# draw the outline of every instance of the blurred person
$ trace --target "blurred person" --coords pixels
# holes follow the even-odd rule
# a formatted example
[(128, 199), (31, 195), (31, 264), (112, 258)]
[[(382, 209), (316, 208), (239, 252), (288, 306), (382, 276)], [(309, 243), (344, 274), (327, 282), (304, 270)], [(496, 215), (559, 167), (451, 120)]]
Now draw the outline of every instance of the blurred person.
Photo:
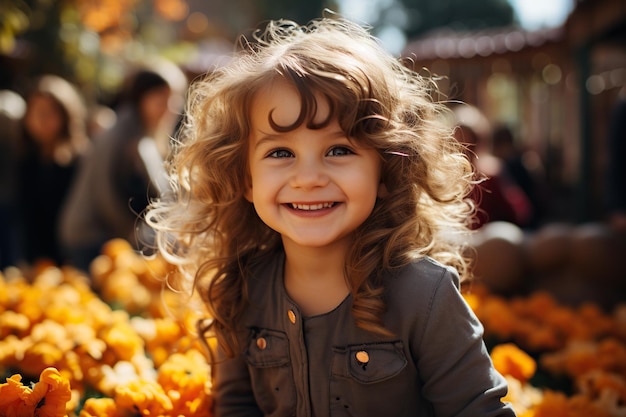
[(60, 249), (60, 244), (57, 229), (61, 208), (77, 169), (79, 158), (88, 148), (90, 143), (86, 130), (86, 108), (82, 97), (73, 85), (63, 78), (55, 75), (43, 75), (37, 79), (26, 96), (26, 110), (21, 123), (21, 135), (17, 151), (17, 205), (19, 216), (21, 256), (28, 265), (49, 261), (59, 265), (64, 262)]
[(182, 107), (182, 95), (186, 87), (186, 78), (180, 69), (172, 63), (159, 61), (140, 68), (130, 74), (120, 92), (120, 97), (114, 108), (116, 114), (115, 123), (94, 137), (92, 150), (85, 157), (64, 209), (60, 230), (64, 249), (70, 264), (87, 271), (92, 260), (99, 255), (103, 244), (114, 238), (126, 239), (137, 248), (151, 237), (142, 235), (150, 229), (142, 227), (141, 215), (151, 198), (157, 197), (165, 186), (163, 160), (169, 150), (170, 137), (180, 117), (179, 113)]
[(626, 87), (621, 92), (621, 93), (612, 111), (607, 136), (607, 155), (606, 182), (606, 206), (607, 220), (610, 226), (615, 230), (626, 234), (626, 165), (624, 161), (626, 154)]
[(490, 152), (489, 142), (492, 134), (492, 128), (491, 124), (484, 114), (476, 107), (468, 104), (458, 104), (452, 107), (455, 120), (451, 121), (456, 125), (455, 134), (456, 139), (465, 145), (469, 158), (475, 168), (480, 181), (471, 193), (470, 198), (474, 200), (477, 207), (477, 213), (472, 226), (475, 230), (480, 228), (489, 222), (504, 221), (523, 227), (528, 225), (531, 213), (528, 199), (522, 190), (507, 176), (502, 159)]
[(10, 266), (16, 266), (19, 260), (18, 235), (18, 229), (15, 220), (18, 212), (16, 199), (18, 186), (17, 175), (17, 146), (20, 133), (20, 124), (26, 109), (26, 101), (20, 94), (12, 90), (0, 90), (0, 271)]
[(535, 229), (540, 226), (547, 209), (547, 194), (543, 180), (545, 175), (543, 165), (538, 154), (535, 152), (521, 149), (516, 145), (514, 135), (510, 127), (504, 124), (499, 124), (494, 127), (492, 137), (492, 149), (493, 155), (502, 160), (503, 166), (506, 176), (516, 184), (525, 194), (530, 204), (531, 212), (526, 226), (530, 229)]

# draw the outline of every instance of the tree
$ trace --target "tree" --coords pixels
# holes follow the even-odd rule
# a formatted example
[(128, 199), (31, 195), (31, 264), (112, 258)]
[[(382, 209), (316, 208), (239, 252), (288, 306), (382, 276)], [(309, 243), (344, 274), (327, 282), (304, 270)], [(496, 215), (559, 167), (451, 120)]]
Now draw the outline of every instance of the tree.
[(492, 27), (501, 27), (511, 25), (515, 22), (514, 10), (507, 0), (391, 0), (385, 1), (379, 0), (374, 2), (378, 13), (369, 13), (376, 16), (369, 23), (373, 28), (374, 35), (380, 36), (391, 29), (402, 33), (404, 41), (416, 38), (436, 29), (445, 28), (458, 31), (467, 30), (475, 30)]
[(324, 7), (328, 7), (327, 1), (321, 0), (310, 0), (298, 2), (291, 0), (258, 0), (256, 4), (263, 19), (275, 19), (282, 18), (294, 20), (300, 23), (305, 23), (313, 18), (320, 17)]
[(472, 1), (462, 0), (397, 0), (407, 11), (410, 17), (408, 25), (405, 29), (408, 37), (413, 38), (438, 27), (447, 27), (458, 30), (472, 30), (493, 27), (506, 26), (512, 24), (514, 20), (514, 10), (507, 0), (476, 0)]

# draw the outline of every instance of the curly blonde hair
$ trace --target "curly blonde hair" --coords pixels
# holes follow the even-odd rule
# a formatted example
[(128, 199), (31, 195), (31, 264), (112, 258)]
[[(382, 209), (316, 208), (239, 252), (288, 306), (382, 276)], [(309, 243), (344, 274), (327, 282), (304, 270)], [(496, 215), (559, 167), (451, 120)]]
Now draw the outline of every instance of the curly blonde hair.
[(249, 111), (252, 99), (259, 89), (277, 77), (282, 77), (296, 87), (301, 97), (302, 113), (299, 120), (311, 128), (316, 97), (325, 97), (343, 130), (356, 141), (379, 152), (382, 160), (382, 180), (389, 194), (378, 200), (369, 218), (356, 230), (354, 242), (345, 264), (345, 275), (353, 296), (353, 315), (358, 325), (372, 332), (387, 333), (382, 324), (384, 271), (404, 265), (418, 257), (429, 256), (458, 270), (461, 276), (468, 276), (468, 266), (463, 250), (463, 238), (473, 208), (466, 198), (472, 185), (472, 168), (459, 143), (453, 138), (451, 127), (445, 121), (446, 105), (431, 98), (436, 89), (434, 82), (419, 75), (400, 60), (390, 55), (364, 27), (344, 19), (326, 17), (301, 25), (285, 20), (271, 21), (249, 39), (242, 38), (239, 49), (231, 61), (192, 84), (183, 128), (168, 167), (174, 192), (153, 203), (146, 218), (156, 230), (159, 250), (181, 269), (206, 303), (212, 316), (212, 327), (222, 346), (232, 355), (237, 345), (234, 329), (247, 304), (246, 285), (253, 266), (281, 247), (280, 236), (261, 221), (251, 204), (244, 197), (248, 176), (247, 148), (250, 131)]

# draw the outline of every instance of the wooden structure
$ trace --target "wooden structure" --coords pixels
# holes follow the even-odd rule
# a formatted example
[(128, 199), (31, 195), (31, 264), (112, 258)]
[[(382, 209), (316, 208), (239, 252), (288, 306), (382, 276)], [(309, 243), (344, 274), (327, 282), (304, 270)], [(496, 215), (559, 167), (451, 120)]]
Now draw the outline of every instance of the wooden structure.
[(545, 163), (547, 183), (558, 201), (555, 213), (559, 220), (585, 222), (602, 218), (603, 175), (605, 151), (604, 142), (610, 110), (621, 90), (626, 90), (626, 0), (579, 0), (565, 23), (560, 27), (530, 32), (512, 28), (466, 33), (440, 31), (410, 42), (402, 54), (415, 60), (415, 65), (441, 76), (440, 85), (449, 98), (471, 103), (482, 109), (491, 121), (510, 125), (520, 145), (537, 153)]

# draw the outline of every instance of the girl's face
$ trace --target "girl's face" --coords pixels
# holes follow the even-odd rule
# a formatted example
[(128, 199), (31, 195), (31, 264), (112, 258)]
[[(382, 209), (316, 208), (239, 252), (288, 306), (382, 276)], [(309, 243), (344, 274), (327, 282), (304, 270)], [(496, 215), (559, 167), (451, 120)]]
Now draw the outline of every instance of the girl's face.
[[(258, 215), (271, 228), (281, 234), (284, 243), (305, 247), (327, 247), (338, 244), (349, 245), (355, 229), (363, 223), (372, 212), (380, 187), (381, 163), (378, 152), (374, 149), (361, 147), (347, 138), (336, 119), (321, 129), (308, 129), (305, 122), (296, 129), (285, 132), (276, 132), (269, 121), (270, 117), (279, 126), (289, 126), (297, 120), (301, 109), (300, 97), (294, 87), (281, 79), (261, 89), (253, 99), (251, 109), (251, 131), (249, 141), (249, 156), (250, 184), (245, 196), (253, 204)], [(317, 100), (318, 109), (313, 122), (320, 123), (328, 118), (329, 107), (325, 100)]]
[(56, 101), (49, 97), (44, 95), (36, 94), (29, 99), (24, 121), (26, 130), (37, 143), (42, 144), (52, 144), (60, 138), (65, 120), (64, 114)]

